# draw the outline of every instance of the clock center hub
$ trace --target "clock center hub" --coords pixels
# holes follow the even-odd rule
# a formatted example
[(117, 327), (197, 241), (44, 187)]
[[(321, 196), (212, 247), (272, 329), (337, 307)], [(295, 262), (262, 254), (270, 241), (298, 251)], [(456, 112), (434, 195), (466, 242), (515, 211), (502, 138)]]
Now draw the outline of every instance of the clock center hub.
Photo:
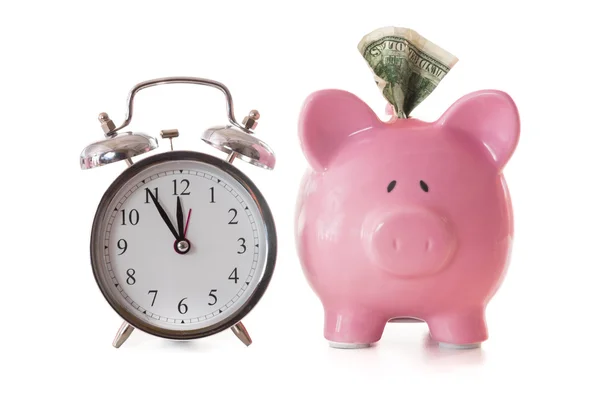
[(188, 253), (191, 247), (191, 246), (190, 242), (186, 239), (182, 239), (175, 242), (174, 246), (175, 250), (178, 254), (184, 254)]

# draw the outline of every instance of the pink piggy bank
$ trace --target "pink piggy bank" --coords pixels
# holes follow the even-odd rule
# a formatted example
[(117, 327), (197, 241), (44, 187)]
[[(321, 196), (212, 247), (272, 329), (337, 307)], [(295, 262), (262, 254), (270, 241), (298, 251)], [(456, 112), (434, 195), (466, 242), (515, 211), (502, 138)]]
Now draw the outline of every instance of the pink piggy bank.
[(507, 93), (489, 90), (472, 93), (458, 100), (438, 121), (431, 123), (411, 118), (382, 122), (367, 105), (353, 94), (339, 90), (325, 90), (314, 93), (306, 100), (300, 116), (299, 133), (302, 148), (311, 167), (303, 179), (298, 198), (296, 216), (296, 243), (305, 276), (323, 304), (325, 313), (324, 335), (332, 347), (353, 348), (367, 346), (380, 340), (387, 321), (409, 318), (425, 321), (428, 325), (432, 339), (443, 345), (462, 347), (477, 346), (488, 338), (485, 316), (487, 303), (499, 288), (507, 269), (513, 234), (512, 206), (502, 170), (514, 151), (519, 138), (520, 124), (517, 108)]

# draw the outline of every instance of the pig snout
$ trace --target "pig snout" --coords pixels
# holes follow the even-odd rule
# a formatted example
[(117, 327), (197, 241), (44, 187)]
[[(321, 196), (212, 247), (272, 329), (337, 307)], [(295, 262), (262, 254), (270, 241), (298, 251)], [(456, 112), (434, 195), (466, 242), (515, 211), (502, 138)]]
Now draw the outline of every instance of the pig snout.
[(448, 264), (456, 246), (456, 236), (448, 220), (442, 216), (430, 210), (424, 209), (400, 209), (368, 216), (363, 227), (363, 237), (367, 252), (371, 260), (376, 266), (394, 274), (402, 276), (412, 276), (427, 275), (438, 271)]

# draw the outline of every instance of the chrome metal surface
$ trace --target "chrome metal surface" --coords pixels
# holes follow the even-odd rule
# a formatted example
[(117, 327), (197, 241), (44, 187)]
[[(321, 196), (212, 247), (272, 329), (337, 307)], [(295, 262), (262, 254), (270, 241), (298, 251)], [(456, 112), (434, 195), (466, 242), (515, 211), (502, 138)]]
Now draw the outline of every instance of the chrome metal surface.
[(177, 244), (177, 246), (178, 250), (182, 252), (186, 252), (188, 251), (190, 247), (188, 242), (186, 241), (179, 241)]
[(237, 155), (235, 152), (231, 152), (226, 158), (225, 161), (231, 164), (233, 164), (233, 162), (235, 159)]
[(164, 139), (169, 139), (170, 143), (171, 151), (173, 150), (173, 144), (172, 139), (175, 138), (179, 137), (179, 131), (176, 129), (172, 129), (168, 130), (161, 130), (161, 137)]
[(244, 118), (242, 122), (245, 128), (251, 131), (255, 129), (258, 123), (257, 121), (258, 121), (260, 117), (260, 113), (256, 110), (251, 110), (248, 115), (248, 116), (244, 117)]
[(117, 333), (113, 342), (113, 347), (118, 348), (128, 339), (135, 328), (131, 325), (128, 323), (124, 321), (120, 327)]
[(231, 329), (236, 336), (241, 342), (247, 346), (249, 346), (252, 344), (252, 340), (245, 327), (241, 321), (231, 327)]
[(99, 114), (98, 119), (101, 124), (101, 127), (106, 137), (110, 137), (115, 135), (117, 133), (112, 133), (115, 129), (115, 125), (108, 115), (108, 114), (103, 112)]
[(154, 137), (141, 133), (124, 132), (91, 144), (86, 147), (82, 152), (80, 156), (80, 165), (82, 169), (89, 169), (109, 164), (118, 161), (126, 160), (158, 148), (158, 141)]
[(236, 157), (251, 164), (267, 169), (273, 169), (275, 165), (275, 154), (268, 145), (252, 135), (231, 126), (218, 126), (207, 129), (202, 135), (202, 138), (205, 142), (222, 151), (229, 153), (236, 152)]
[(207, 79), (190, 77), (166, 77), (145, 81), (136, 85), (130, 90), (127, 101), (127, 111), (125, 121), (118, 127), (112, 130), (113, 132), (117, 132), (129, 125), (133, 116), (133, 104), (135, 95), (140, 91), (149, 87), (165, 84), (192, 84), (208, 86), (218, 89), (224, 94), (226, 98), (227, 115), (231, 124), (245, 131), (247, 129), (236, 121), (234, 114), (233, 102), (231, 94), (226, 86), (219, 82)]
[[(270, 282), (274, 271), (277, 253), (277, 236), (273, 216), (265, 199), (254, 183), (244, 174), (236, 168), (223, 160), (207, 154), (189, 151), (174, 151), (154, 155), (135, 163), (132, 167), (127, 169), (112, 183), (103, 196), (97, 209), (92, 227), (90, 244), (92, 270), (97, 284), (106, 300), (119, 315), (132, 326), (145, 332), (160, 337), (182, 340), (193, 339), (212, 335), (234, 326), (251, 311), (262, 297)], [(172, 161), (194, 161), (211, 165), (221, 170), (242, 185), (256, 203), (261, 216), (256, 218), (256, 222), (263, 224), (267, 250), (262, 274), (258, 277), (258, 284), (244, 305), (227, 318), (207, 327), (185, 331), (163, 328), (149, 323), (120, 304), (111, 290), (113, 283), (105, 265), (104, 254), (104, 237), (103, 224), (106, 215), (110, 212), (108, 208), (115, 196), (124, 184), (145, 170), (161, 163)], [(249, 337), (244, 328), (245, 336)]]
[(172, 138), (176, 138), (179, 136), (179, 132), (178, 129), (170, 129), (168, 130), (161, 130), (161, 136), (163, 139), (167, 138), (171, 139)]

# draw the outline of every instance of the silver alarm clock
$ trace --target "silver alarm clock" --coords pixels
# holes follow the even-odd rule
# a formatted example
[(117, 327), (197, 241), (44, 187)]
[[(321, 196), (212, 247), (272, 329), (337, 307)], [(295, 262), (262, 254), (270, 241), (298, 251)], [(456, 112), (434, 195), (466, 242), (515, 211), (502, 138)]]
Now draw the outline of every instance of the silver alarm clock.
[[(101, 292), (112, 307), (124, 320), (113, 342), (114, 347), (120, 347), (135, 328), (156, 336), (171, 339), (194, 339), (211, 335), (229, 328), (248, 346), (252, 341), (241, 321), (257, 303), (267, 288), (275, 266), (277, 242), (274, 220), (267, 203), (256, 185), (232, 164), (237, 158), (268, 170), (275, 167), (274, 151), (253, 135), (260, 114), (253, 109), (240, 125), (235, 119), (231, 94), (223, 84), (211, 80), (187, 77), (172, 77), (143, 82), (135, 86), (129, 93), (126, 119), (118, 128), (104, 112), (98, 116), (106, 138), (86, 147), (80, 157), (81, 169), (88, 169), (124, 160), (129, 166), (109, 187), (100, 201), (92, 226), (90, 250), (93, 274)], [(196, 84), (216, 88), (225, 93), (229, 125), (210, 128), (202, 134), (203, 141), (227, 153), (225, 160), (201, 152), (173, 150), (173, 139), (180, 135), (177, 130), (162, 130), (160, 136), (170, 141), (170, 151), (153, 155), (134, 163), (133, 158), (158, 148), (158, 140), (150, 135), (122, 131), (132, 120), (134, 96), (142, 89), (161, 84), (173, 83)]]

